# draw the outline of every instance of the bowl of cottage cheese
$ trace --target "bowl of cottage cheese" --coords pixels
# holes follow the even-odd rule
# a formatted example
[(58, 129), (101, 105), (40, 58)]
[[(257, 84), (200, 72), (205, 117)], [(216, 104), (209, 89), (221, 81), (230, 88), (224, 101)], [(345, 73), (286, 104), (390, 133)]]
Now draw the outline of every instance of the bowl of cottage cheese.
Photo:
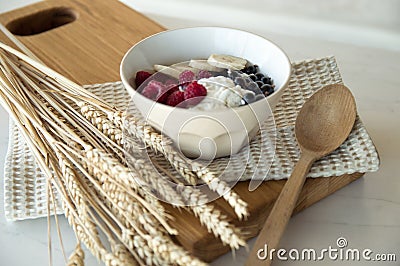
[(285, 53), (275, 44), (260, 36), (240, 30), (216, 27), (196, 27), (166, 31), (149, 37), (134, 45), (125, 55), (121, 63), (120, 73), (123, 84), (132, 97), (132, 102), (142, 115), (146, 122), (170, 138), (181, 152), (187, 157), (209, 160), (235, 154), (248, 144), (257, 133), (267, 118), (271, 118), (273, 110), (289, 81), (291, 70), (291, 64)]

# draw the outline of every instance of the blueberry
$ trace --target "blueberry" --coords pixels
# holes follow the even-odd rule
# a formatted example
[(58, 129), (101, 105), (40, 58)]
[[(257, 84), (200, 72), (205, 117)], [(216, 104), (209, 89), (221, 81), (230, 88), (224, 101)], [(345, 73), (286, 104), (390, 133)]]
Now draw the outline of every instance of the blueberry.
[(246, 74), (250, 74), (249, 69), (248, 71), (248, 67), (246, 67), (240, 70), (240, 72), (242, 72)]
[(246, 83), (244, 79), (245, 78), (240, 77), (236, 77), (234, 80), (235, 84), (236, 84), (242, 87), (243, 89), (246, 85)]
[(264, 84), (268, 84), (272, 85), (272, 81), (270, 77), (266, 76), (261, 79), (261, 80)]
[(250, 74), (255, 73), (256, 72), (256, 68), (252, 65), (251, 65), (247, 67), (247, 73)]
[(234, 80), (238, 77), (241, 77), (242, 74), (238, 71), (232, 70), (228, 70), (227, 73), (228, 77), (229, 77), (233, 80)]
[(264, 78), (264, 74), (263, 74), (259, 72), (258, 71), (255, 75), (258, 81), (259, 79), (261, 82), (262, 78)]
[(255, 96), (255, 101), (257, 101), (261, 99), (264, 99), (265, 97), (263, 94), (259, 94)]
[(257, 73), (259, 69), (259, 66), (257, 65), (253, 65), (255, 69), (256, 70), (252, 73)]
[(269, 93), (274, 91), (273, 87), (272, 86), (268, 84), (265, 84), (260, 87), (262, 88), (260, 88), (263, 93), (268, 92), (269, 92)]
[(257, 78), (254, 74), (250, 74), (249, 77), (252, 81), (256, 81), (257, 79)]
[(247, 94), (246, 92), (243, 96), (243, 100), (247, 103), (251, 103), (255, 101), (255, 95), (253, 93), (249, 92)]
[(259, 88), (260, 88), (265, 84), (261, 81), (257, 81), (255, 82)]
[(212, 76), (212, 77), (221, 76), (228, 77), (228, 74), (226, 69), (225, 69), (221, 71), (210, 71), (210, 72)]
[(255, 93), (256, 94), (258, 94), (262, 93), (257, 84), (253, 82), (250, 83), (249, 82), (245, 88), (246, 89)]

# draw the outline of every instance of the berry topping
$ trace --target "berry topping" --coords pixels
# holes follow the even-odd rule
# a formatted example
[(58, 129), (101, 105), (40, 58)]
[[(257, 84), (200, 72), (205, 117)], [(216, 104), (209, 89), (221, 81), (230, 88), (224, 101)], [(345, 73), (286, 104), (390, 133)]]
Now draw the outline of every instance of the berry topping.
[(261, 99), (264, 99), (265, 98), (263, 94), (259, 94), (255, 96), (255, 101), (257, 101)]
[(254, 74), (250, 74), (249, 77), (251, 80), (256, 81), (257, 79), (255, 75)]
[(143, 90), (142, 93), (144, 96), (150, 99), (154, 100), (158, 102), (165, 103), (165, 102), (172, 89), (171, 90), (162, 83), (158, 81), (152, 80), (151, 80)]
[(245, 71), (249, 74), (252, 74), (256, 72), (256, 70), (254, 66), (251, 65), (247, 67), (247, 71)]
[(154, 100), (156, 100), (157, 96), (158, 96), (159, 92), (158, 88), (154, 86), (147, 86), (143, 89), (142, 94), (143, 95), (148, 98)]
[(197, 83), (197, 81), (193, 81), (193, 82), (189, 84), (184, 92), (184, 96), (185, 100), (188, 100), (188, 103), (191, 105), (196, 105), (201, 102), (205, 95), (206, 97), (207, 93), (207, 89), (202, 85)]
[(261, 82), (262, 78), (264, 78), (264, 74), (263, 74), (259, 72), (255, 74), (255, 75), (258, 81), (259, 79)]
[(197, 75), (197, 79), (208, 78), (212, 77), (212, 75), (209, 71), (205, 70), (200, 70)]
[(166, 101), (166, 104), (170, 106), (176, 106), (183, 102), (185, 100), (184, 96), (184, 92), (182, 91), (176, 90), (178, 91), (175, 91), (169, 95)]
[(156, 101), (162, 103), (166, 103), (167, 100), (170, 94), (177, 90), (178, 89), (174, 89), (177, 87), (169, 88), (165, 86), (161, 89), (160, 88), (160, 93)]
[(268, 84), (272, 85), (272, 81), (270, 77), (266, 76), (261, 79), (261, 80), (264, 84)]
[(235, 84), (236, 84), (242, 87), (243, 89), (246, 85), (246, 82), (244, 78), (242, 77), (236, 77), (234, 80)]
[(257, 73), (258, 71), (258, 66), (256, 65), (251, 65), (247, 66), (241, 70), (244, 73), (248, 74), (248, 75)]
[[(267, 74), (262, 72), (258, 65), (250, 63), (245, 59), (229, 55), (213, 54), (206, 60), (191, 60), (188, 66), (174, 66), (154, 65), (155, 73), (150, 72), (143, 70), (139, 71), (128, 81), (133, 87), (136, 85), (138, 91), (146, 97), (154, 101), (171, 106), (177, 107), (190, 108), (196, 106), (195, 109), (203, 110), (213, 108), (207, 99), (197, 106), (205, 97), (221, 99), (221, 103), (228, 107), (234, 107), (249, 104), (273, 94), (275, 90), (275, 85), (273, 79)], [(221, 89), (223, 85), (227, 89)]]
[(168, 88), (172, 88), (177, 86), (178, 85), (176, 81), (171, 79), (169, 79), (165, 81), (164, 85)]
[(145, 80), (149, 78), (152, 74), (146, 71), (139, 71), (136, 73), (135, 82), (136, 88), (138, 88)]
[(253, 82), (252, 82), (247, 85), (245, 89), (246, 89), (255, 93), (255, 94), (259, 94), (262, 93), (257, 84)]
[(255, 94), (250, 92), (248, 92), (243, 95), (243, 99), (245, 102), (249, 104), (255, 101)]
[(274, 88), (270, 85), (269, 84), (266, 84), (262, 85), (260, 89), (261, 89), (261, 90), (265, 95), (269, 95), (273, 93), (274, 92)]
[(262, 85), (263, 87), (264, 83), (263, 82), (258, 80), (258, 81), (255, 82), (260, 89)]
[(179, 74), (179, 83), (183, 83), (190, 82), (195, 80), (195, 73), (189, 70), (187, 70), (183, 71), (183, 72)]

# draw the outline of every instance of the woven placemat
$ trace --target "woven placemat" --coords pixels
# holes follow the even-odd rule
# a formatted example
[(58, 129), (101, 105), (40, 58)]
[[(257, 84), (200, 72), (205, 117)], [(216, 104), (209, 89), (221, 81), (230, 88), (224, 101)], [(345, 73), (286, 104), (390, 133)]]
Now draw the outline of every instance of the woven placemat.
[[(294, 124), (298, 111), (305, 101), (316, 90), (327, 84), (343, 83), (334, 57), (327, 57), (293, 63), (293, 70), (289, 87), (283, 95), (274, 112), (274, 117), (277, 128), (275, 153), (270, 153), (260, 154), (262, 142), (260, 133), (253, 141), (250, 146), (231, 158), (222, 158), (214, 161), (207, 167), (226, 181), (236, 181), (238, 175), (241, 181), (252, 178), (261, 178), (267, 180), (288, 178), (299, 155), (299, 151), (294, 134)], [(37, 165), (30, 151), (16, 126), (10, 121), (10, 141), (6, 159), (4, 184), (5, 188), (5, 215), (8, 220), (19, 220), (47, 216), (46, 180)], [(309, 173), (309, 177), (325, 177), (336, 176), (358, 172), (364, 173), (378, 170), (379, 164), (379, 157), (371, 139), (361, 121), (358, 117), (349, 137), (343, 145), (331, 154), (316, 162)], [(84, 86), (86, 88), (110, 103), (123, 110), (127, 105), (130, 98), (120, 82)], [(151, 156), (161, 165), (174, 173), (174, 171), (162, 156), (155, 154)], [(56, 204), (56, 213), (62, 213), (59, 200)], [(274, 158), (272, 166), (263, 156)]]

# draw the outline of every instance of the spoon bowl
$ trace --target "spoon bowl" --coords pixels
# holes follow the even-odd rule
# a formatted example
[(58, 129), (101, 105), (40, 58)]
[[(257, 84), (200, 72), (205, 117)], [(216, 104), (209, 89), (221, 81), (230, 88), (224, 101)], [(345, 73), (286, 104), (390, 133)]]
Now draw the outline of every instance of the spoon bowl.
[(297, 203), (298, 197), (303, 186), (308, 172), (313, 162), (338, 148), (346, 139), (350, 133), (355, 121), (356, 115), (356, 107), (354, 98), (348, 88), (340, 84), (332, 84), (324, 87), (312, 95), (306, 102), (301, 109), (297, 117), (295, 127), (296, 138), (301, 150), (301, 155), (299, 160), (295, 166), (290, 177), (283, 188), (263, 227), (246, 263), (246, 266), (270, 265), (272, 260), (269, 252), (265, 251), (267, 254), (265, 261), (257, 257), (266, 244), (269, 250), (277, 250), (280, 239), (283, 234), (287, 224)]
[(350, 91), (344, 85), (338, 84), (327, 85), (327, 86), (313, 94), (308, 101), (304, 104), (299, 113), (296, 120), (295, 132), (297, 141), (303, 152), (306, 150), (314, 153), (320, 157), (324, 156), (331, 152), (341, 145), (350, 133), (354, 123), (356, 115), (356, 106), (354, 98)]

